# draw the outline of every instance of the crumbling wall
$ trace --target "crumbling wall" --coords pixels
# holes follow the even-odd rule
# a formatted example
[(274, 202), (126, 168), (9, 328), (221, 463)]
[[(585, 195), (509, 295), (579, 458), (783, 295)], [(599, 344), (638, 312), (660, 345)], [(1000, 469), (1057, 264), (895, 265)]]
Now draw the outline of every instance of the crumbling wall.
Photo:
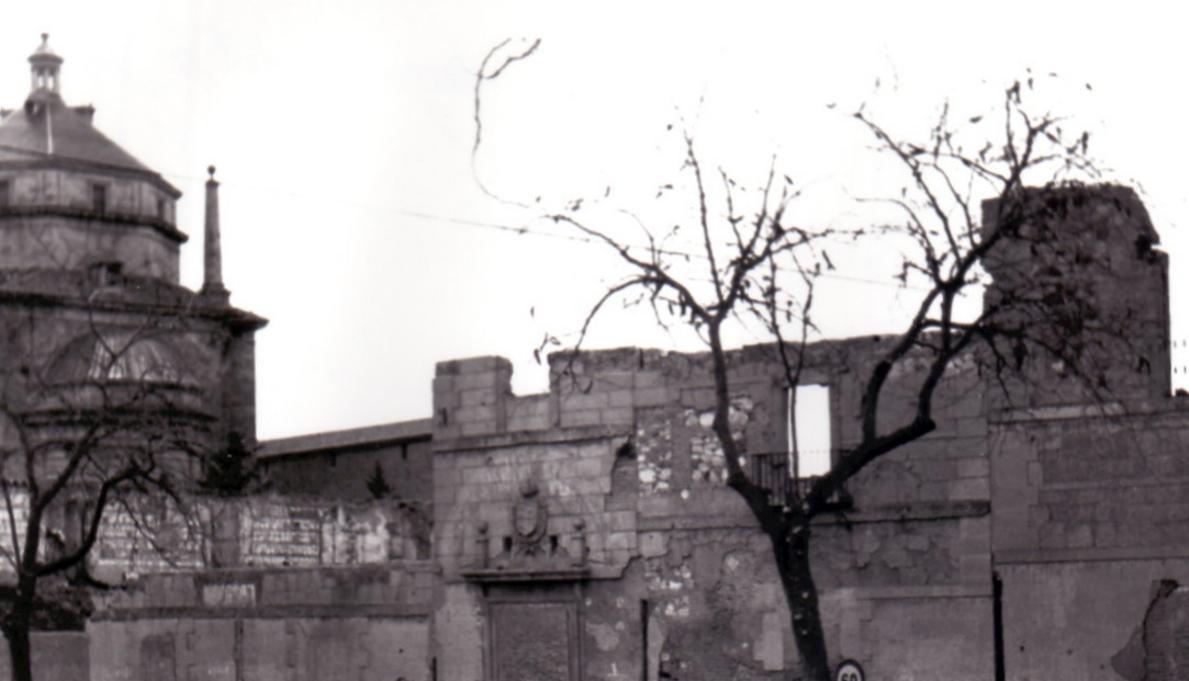
[[(989, 254), (983, 263), (993, 280), (985, 295), (990, 304), (1022, 298), (1037, 306), (1020, 313), (1031, 337), (1040, 338), (1051, 348), (1062, 348), (1075, 365), (1069, 365), (1031, 340), (1010, 348), (1014, 369), (1003, 374), (1011, 406), (1091, 404), (1103, 398), (1125, 401), (1163, 399), (1170, 393), (1171, 371), (1169, 337), (1168, 256), (1157, 248), (1160, 238), (1134, 189), (1113, 185), (1071, 186), (1030, 189), (1013, 198), (1012, 208), (1023, 218)], [(983, 204), (983, 230), (997, 229), (999, 205), (992, 200)]]
[[(503, 587), (466, 583), (467, 569), (498, 564), (525, 481), (535, 481), (561, 547), (569, 552), (578, 542), (572, 527), (583, 526), (591, 579), (582, 582), (582, 650), (585, 679), (638, 678), (645, 663), (651, 679), (784, 678), (800, 665), (769, 543), (736, 493), (725, 486), (725, 459), (711, 428), (715, 403), (708, 356), (617, 350), (554, 358), (551, 392), (520, 398), (510, 392), (511, 365), (496, 357), (440, 364), (435, 386), (434, 465), (435, 553), (447, 579), (435, 607), (435, 643), (444, 653), (450, 636), (487, 646), (481, 625), (486, 601)], [(814, 560), (831, 654), (860, 658), (872, 673), (913, 673), (915, 678), (948, 678), (951, 670), (975, 679), (992, 675), (989, 490), (983, 393), (976, 367), (968, 362), (938, 394), (938, 432), (885, 459), (850, 486), (856, 507), (841, 515), (823, 515), (815, 526)], [(749, 471), (759, 456), (783, 457), (787, 433), (787, 394), (779, 364), (768, 348), (755, 347), (729, 354), (732, 397), (730, 423)], [(887, 340), (868, 338), (813, 346), (808, 357), (805, 382), (830, 385), (833, 442), (842, 446), (855, 443), (859, 379), (886, 348)], [(895, 369), (881, 414), (884, 424), (913, 416), (911, 397), (925, 371), (925, 363), (914, 356)], [(484, 673), (480, 656), (439, 667), (443, 679), (470, 679)], [(884, 639), (936, 653), (931, 661), (886, 647)], [(919, 626), (925, 638), (909, 641), (902, 632)]]
[(429, 539), (429, 520), (423, 509), (411, 508), (392, 500), (366, 503), (352, 503), (301, 497), (258, 496), (222, 499), (206, 498), (194, 500), (185, 512), (163, 498), (142, 498), (111, 507), (103, 517), (99, 539), (89, 558), (92, 574), (118, 582), (152, 572), (190, 570), (211, 567), (263, 566), (298, 567), (381, 564), (396, 560), (429, 558), (423, 546)]
[(435, 577), (425, 564), (392, 563), (382, 566), (324, 568), (242, 569), (149, 575), (110, 595), (98, 614), (88, 624), (91, 679), (133, 681), (204, 678), (214, 679), (307, 680), (347, 678), (369, 681), (429, 681), (431, 670), (428, 619)]
[[(1136, 667), (1143, 668), (1148, 654), (1143, 639), (1145, 621), (1153, 626), (1148, 643), (1159, 645), (1159, 626), (1176, 626), (1175, 621), (1161, 619), (1170, 611), (1158, 612), (1152, 617), (1153, 606), (1161, 601), (1154, 586), (1170, 580), (1184, 585), (1189, 577), (1189, 559), (1153, 557), (1149, 558), (997, 564), (996, 569), (1002, 580), (1005, 666), (1009, 678), (1093, 681), (1118, 681), (1135, 678)], [(1175, 647), (1166, 646), (1155, 653), (1179, 657)], [(1180, 596), (1168, 605), (1177, 610), (1184, 608), (1184, 599)], [(1166, 678), (1184, 678), (1183, 668), (1180, 674)]]

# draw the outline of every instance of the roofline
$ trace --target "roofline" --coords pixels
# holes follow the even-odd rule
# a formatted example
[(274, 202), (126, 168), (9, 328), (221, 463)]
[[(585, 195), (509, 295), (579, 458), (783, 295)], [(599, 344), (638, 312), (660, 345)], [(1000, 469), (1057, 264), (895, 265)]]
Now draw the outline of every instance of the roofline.
[(349, 429), (324, 432), (260, 441), (256, 454), (258, 459), (269, 459), (287, 456), (317, 452), (332, 449), (376, 445), (397, 441), (426, 440), (432, 438), (432, 419), (427, 418)]
[[(155, 315), (167, 315), (180, 319), (188, 315), (195, 319), (204, 320), (225, 325), (235, 331), (258, 331), (268, 325), (268, 319), (251, 312), (228, 305), (204, 305), (200, 294), (183, 287), (175, 285), (178, 292), (190, 297), (199, 304), (191, 307), (189, 301), (181, 301), (176, 305), (137, 301), (115, 300), (88, 300), (77, 295), (49, 292), (5, 289), (0, 285), (0, 306), (12, 304), (56, 308), (68, 308), (93, 312), (104, 312)], [(0, 270), (1, 275), (7, 270)]]

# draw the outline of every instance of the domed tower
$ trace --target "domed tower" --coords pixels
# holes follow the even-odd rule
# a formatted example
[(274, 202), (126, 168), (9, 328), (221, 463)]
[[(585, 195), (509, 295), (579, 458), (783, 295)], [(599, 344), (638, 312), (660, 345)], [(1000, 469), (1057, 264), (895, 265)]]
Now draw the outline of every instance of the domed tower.
[(2, 112), (0, 120), (0, 448), (14, 449), (19, 428), (32, 429), (70, 449), (82, 426), (101, 422), (126, 444), (152, 426), (151, 437), (176, 449), (218, 453), (227, 442), (255, 443), (254, 333), (267, 321), (230, 305), (220, 266), (218, 198), (213, 166), (206, 186), (205, 283), (197, 293), (179, 285), (179, 249), (188, 238), (175, 224), (175, 204), (182, 193), (101, 133), (93, 126), (94, 107), (68, 105), (60, 95), (62, 58), (51, 49), (46, 34), (30, 58), (31, 88), (21, 108)]
[(6, 112), (0, 123), (0, 269), (62, 268), (84, 269), (101, 263), (128, 273), (178, 282), (179, 246), (188, 239), (175, 225), (175, 203), (182, 193), (106, 137), (92, 125), (95, 109), (91, 106), (67, 106), (60, 93), (62, 59), (49, 47), (47, 34), (42, 34), (42, 43), (28, 59), (31, 69), (31, 90), (21, 108)]

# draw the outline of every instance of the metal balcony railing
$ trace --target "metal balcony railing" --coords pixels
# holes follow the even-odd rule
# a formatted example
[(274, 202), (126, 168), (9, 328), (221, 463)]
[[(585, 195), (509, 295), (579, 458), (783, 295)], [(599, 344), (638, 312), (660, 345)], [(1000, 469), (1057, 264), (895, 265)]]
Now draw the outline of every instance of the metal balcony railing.
[[(792, 504), (798, 499), (802, 499), (819, 476), (792, 477), (789, 464), (789, 456), (787, 452), (766, 452), (748, 454), (749, 475), (753, 483), (767, 490), (770, 496), (770, 503), (774, 506), (784, 506)], [(828, 508), (843, 509), (851, 507), (853, 501), (844, 486), (833, 494), (827, 503)]]

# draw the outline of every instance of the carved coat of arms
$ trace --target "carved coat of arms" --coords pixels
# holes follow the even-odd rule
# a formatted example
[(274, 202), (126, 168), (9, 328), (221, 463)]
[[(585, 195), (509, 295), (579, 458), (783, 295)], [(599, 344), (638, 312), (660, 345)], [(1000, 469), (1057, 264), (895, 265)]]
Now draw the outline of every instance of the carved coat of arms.
[(527, 479), (520, 487), (520, 497), (511, 508), (511, 525), (514, 531), (514, 544), (513, 551), (515, 555), (535, 555), (540, 551), (542, 539), (545, 535), (547, 526), (547, 511), (535, 482)]

